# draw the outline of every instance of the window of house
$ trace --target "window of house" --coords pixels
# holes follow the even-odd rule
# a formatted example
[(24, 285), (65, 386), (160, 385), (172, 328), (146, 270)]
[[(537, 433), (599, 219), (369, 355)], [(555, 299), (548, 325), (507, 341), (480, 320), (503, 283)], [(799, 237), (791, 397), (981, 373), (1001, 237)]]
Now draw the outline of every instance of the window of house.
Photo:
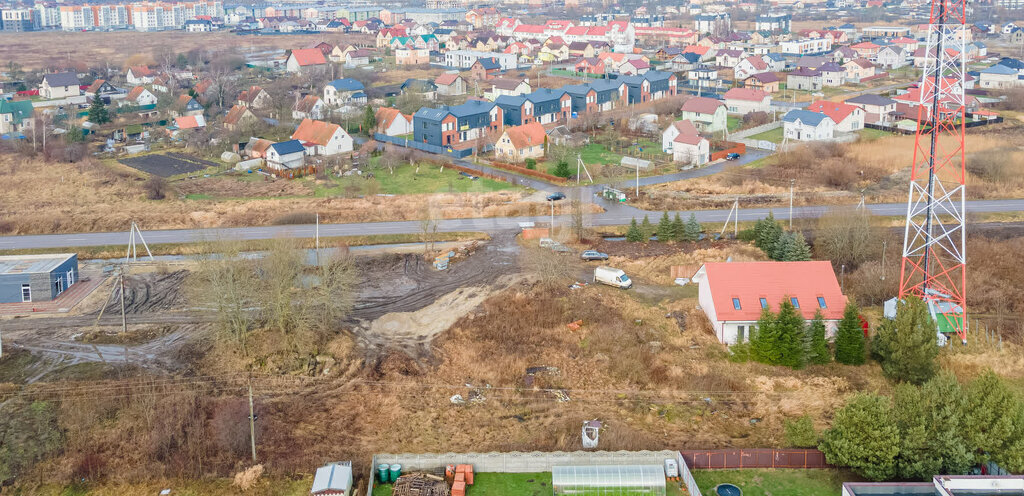
[(746, 327), (742, 325), (738, 326), (737, 327), (737, 338), (736, 342), (739, 343), (743, 343), (745, 340)]
[(68, 286), (70, 286), (75, 283), (74, 282), (74, 271), (72, 270), (68, 270), (67, 273), (67, 282)]
[(768, 308), (768, 303), (766, 298), (762, 297), (758, 299), (759, 300), (761, 308), (764, 309)]
[(794, 297), (791, 297), (791, 301), (792, 305), (796, 308), (800, 308), (798, 298)]
[(732, 302), (735, 310), (740, 310), (741, 308), (741, 304), (739, 298), (732, 298)]
[(817, 300), (819, 307), (823, 309), (827, 308), (827, 305), (824, 297), (820, 296), (816, 298), (818, 299)]
[(23, 284), (21, 288), (22, 292), (22, 302), (32, 302), (31, 292), (31, 288), (29, 284)]

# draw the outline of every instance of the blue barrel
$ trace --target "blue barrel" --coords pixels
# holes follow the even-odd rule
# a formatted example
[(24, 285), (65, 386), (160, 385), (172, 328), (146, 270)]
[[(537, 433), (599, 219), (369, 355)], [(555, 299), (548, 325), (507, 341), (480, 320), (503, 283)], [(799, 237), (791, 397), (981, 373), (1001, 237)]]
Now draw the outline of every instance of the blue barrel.
[(401, 475), (401, 470), (402, 466), (399, 464), (391, 464), (390, 467), (390, 482), (395, 483)]

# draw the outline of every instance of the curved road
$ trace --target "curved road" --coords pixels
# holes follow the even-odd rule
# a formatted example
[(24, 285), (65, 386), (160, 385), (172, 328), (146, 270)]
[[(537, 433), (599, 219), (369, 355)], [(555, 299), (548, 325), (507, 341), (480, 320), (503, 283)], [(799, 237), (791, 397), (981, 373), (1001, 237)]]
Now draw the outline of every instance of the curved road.
[[(230, 239), (245, 240), (268, 239), (283, 237), (310, 238), (315, 235), (315, 225), (288, 225), (206, 229), (188, 229), (147, 231), (143, 234), (149, 244), (212, 241)], [(59, 248), (110, 245), (126, 245), (129, 238), (128, 231), (68, 234), (9, 236), (0, 237), (0, 249)], [(423, 232), (421, 221), (386, 222), (335, 224), (321, 224), (320, 232), (321, 237), (413, 233)], [(543, 222), (549, 220), (548, 216), (516, 217), (449, 219), (438, 221), (438, 231), (471, 231), (494, 232), (515, 229), (523, 222)], [(633, 217), (640, 218), (646, 214), (655, 219), (662, 213), (645, 211), (633, 207), (598, 199), (598, 203), (605, 207), (608, 211), (590, 216), (590, 222), (595, 226), (628, 224)], [(1005, 212), (1024, 211), (1024, 199), (968, 201), (966, 205), (968, 213)], [(788, 207), (740, 209), (740, 221), (756, 220), (765, 217), (771, 210), (779, 220), (788, 220)], [(906, 203), (868, 204), (868, 208), (874, 215), (889, 216), (906, 215)], [(693, 210), (698, 221), (707, 223), (724, 222), (730, 210)], [(819, 217), (831, 207), (825, 206), (794, 207), (793, 218)], [(568, 216), (556, 216), (556, 223), (569, 222)], [(679, 213), (689, 216), (689, 211)]]

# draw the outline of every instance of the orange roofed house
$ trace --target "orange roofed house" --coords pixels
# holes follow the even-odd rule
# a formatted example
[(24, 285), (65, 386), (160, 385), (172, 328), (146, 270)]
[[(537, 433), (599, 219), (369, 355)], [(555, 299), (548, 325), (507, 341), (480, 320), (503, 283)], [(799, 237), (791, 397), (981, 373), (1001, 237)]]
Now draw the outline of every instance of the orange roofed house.
[(294, 49), (286, 60), (286, 71), (296, 73), (310, 68), (321, 67), (326, 67), (327, 60), (323, 52), (317, 48)]
[(299, 140), (306, 151), (306, 155), (318, 155), (327, 156), (353, 151), (353, 141), (350, 135), (343, 129), (339, 125), (307, 118), (302, 121), (291, 137), (294, 140)]
[(522, 162), (528, 158), (538, 159), (544, 156), (546, 140), (546, 132), (542, 125), (535, 121), (528, 124), (506, 127), (504, 132), (494, 145), (496, 159), (514, 163)]
[(698, 292), (699, 304), (711, 323), (720, 342), (729, 345), (748, 341), (764, 308), (777, 312), (783, 299), (791, 302), (806, 321), (813, 319), (816, 312), (820, 311), (825, 319), (827, 336), (832, 336), (842, 315), (847, 299), (842, 293), (830, 261), (781, 262), (725, 262), (704, 264), (691, 279), (699, 286)]

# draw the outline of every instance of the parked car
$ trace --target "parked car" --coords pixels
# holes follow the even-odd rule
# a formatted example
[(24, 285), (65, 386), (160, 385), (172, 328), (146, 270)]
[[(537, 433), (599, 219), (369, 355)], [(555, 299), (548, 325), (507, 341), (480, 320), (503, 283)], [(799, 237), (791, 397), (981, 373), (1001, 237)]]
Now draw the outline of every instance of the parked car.
[(733, 152), (735, 153), (731, 153), (727, 154), (726, 159), (729, 160), (736, 160), (740, 158), (740, 154)]
[(563, 244), (557, 242), (550, 246), (550, 247), (554, 252), (563, 254), (568, 253), (573, 253), (573, 250), (569, 247), (568, 247)]
[(546, 197), (547, 201), (556, 201), (561, 200), (566, 198), (565, 194), (561, 192), (556, 192)]
[(624, 289), (629, 289), (632, 285), (632, 280), (620, 269), (604, 266), (598, 266), (594, 272), (594, 281), (600, 283)]
[(599, 260), (608, 260), (609, 257), (608, 254), (604, 253), (594, 250), (586, 250), (581, 253), (581, 258), (588, 261)]

